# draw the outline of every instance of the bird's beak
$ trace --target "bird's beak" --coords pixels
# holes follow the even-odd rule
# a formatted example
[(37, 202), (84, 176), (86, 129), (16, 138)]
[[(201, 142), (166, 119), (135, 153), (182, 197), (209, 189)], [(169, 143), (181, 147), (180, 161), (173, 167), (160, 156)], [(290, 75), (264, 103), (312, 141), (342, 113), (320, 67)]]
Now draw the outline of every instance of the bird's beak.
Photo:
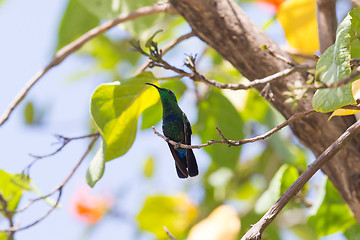
[(154, 87), (158, 89), (159, 91), (161, 88), (155, 85), (150, 83), (146, 83), (146, 84)]

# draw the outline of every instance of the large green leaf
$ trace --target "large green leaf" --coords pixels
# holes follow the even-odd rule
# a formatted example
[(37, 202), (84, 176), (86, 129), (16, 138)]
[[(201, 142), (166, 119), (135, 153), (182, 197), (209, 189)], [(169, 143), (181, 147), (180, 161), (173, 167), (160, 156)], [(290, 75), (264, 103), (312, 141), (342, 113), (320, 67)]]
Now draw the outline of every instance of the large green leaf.
[(58, 43), (56, 49), (59, 49), (68, 44), (86, 32), (95, 27), (99, 24), (99, 20), (96, 16), (91, 13), (81, 4), (76, 0), (70, 0), (64, 15), (61, 21), (61, 24), (59, 28), (58, 39)]
[(145, 82), (153, 83), (158, 80), (149, 72), (145, 72), (134, 77), (122, 82), (116, 82), (100, 85), (93, 94), (91, 100), (91, 111), (92, 117), (103, 139), (104, 161), (108, 161), (123, 155), (128, 151), (134, 142), (137, 130), (137, 124), (139, 115), (147, 108), (158, 102), (159, 96), (156, 90), (146, 85)]
[[(11, 211), (16, 210), (19, 202), (24, 191), (31, 190), (30, 185), (29, 186), (30, 179), (24, 175), (20, 174), (11, 174), (6, 172), (2, 170), (0, 170), (0, 193), (7, 202), (7, 209)], [(0, 211), (1, 215), (2, 214), (4, 213)], [(0, 207), (2, 207), (1, 205), (0, 203)]]
[(338, 191), (328, 179), (327, 181), (325, 190), (326, 192), (323, 196), (323, 200), (315, 215), (311, 216), (308, 220), (310, 225), (314, 228), (317, 233), (317, 236), (320, 237), (332, 234), (339, 231), (345, 232), (349, 227), (353, 226), (356, 222), (353, 215), (341, 196), (339, 195)]
[(360, 239), (360, 227), (356, 222), (354, 225), (347, 229), (344, 233), (348, 240), (356, 240)]
[[(162, 108), (160, 98), (159, 101), (154, 105), (145, 110), (142, 115), (142, 122), (141, 129), (146, 129), (151, 127), (155, 125), (161, 120), (162, 114)], [(175, 94), (178, 100), (179, 100), (185, 91), (186, 90), (186, 86), (183, 82), (179, 81), (168, 81), (163, 83), (162, 82), (161, 87), (164, 88), (171, 89)]]
[[(221, 92), (215, 89), (212, 89), (209, 94), (208, 98), (205, 100), (200, 102), (199, 109), (199, 117), (194, 130), (195, 133), (200, 135), (203, 142), (213, 139), (218, 139), (222, 140), (215, 129), (216, 125), (228, 139), (235, 140), (244, 138), (243, 129), (243, 121), (238, 112), (227, 98), (221, 94)], [(219, 166), (225, 166), (231, 168), (235, 167), (239, 159), (240, 147), (229, 147), (225, 144), (214, 144), (205, 148), (205, 149), (210, 155), (215, 163)]]
[[(138, 0), (134, 1), (124, 0), (78, 0), (85, 7), (96, 16), (101, 19), (110, 19), (114, 18), (120, 14), (124, 14), (129, 13), (139, 8), (155, 4), (158, 1), (154, 0)], [(148, 16), (126, 22), (118, 26), (122, 27), (135, 37), (138, 38), (142, 38), (141, 36), (147, 35), (150, 33), (144, 31), (155, 25), (156, 20), (159, 18), (159, 14), (156, 15)]]
[(299, 175), (296, 168), (292, 166), (285, 164), (276, 172), (276, 173), (270, 182), (268, 189), (267, 189), (257, 201), (255, 207), (255, 212), (259, 213), (263, 213), (267, 211), (278, 199), (281, 195), (284, 192), (290, 187), (299, 176)]
[[(335, 83), (342, 80), (351, 73), (350, 61), (351, 57), (351, 42), (358, 38), (360, 35), (360, 9), (355, 9), (349, 13), (343, 21), (338, 27), (337, 31), (335, 44), (328, 48), (320, 58), (317, 64), (316, 71), (316, 78), (320, 81), (329, 84)], [(351, 87), (351, 82), (346, 85), (338, 88), (320, 89), (316, 92), (313, 98), (312, 103), (314, 109), (321, 112), (330, 112), (349, 104), (355, 104), (356, 102), (352, 94)]]
[(142, 209), (137, 217), (139, 224), (140, 229), (154, 233), (156, 235), (156, 239), (168, 239), (167, 235), (163, 228), (165, 225), (169, 230), (169, 231), (179, 239), (184, 239), (186, 235), (186, 231), (191, 225), (197, 216), (198, 215), (197, 208), (194, 206), (186, 195), (181, 195), (173, 197), (159, 195), (157, 196), (151, 196), (147, 198)]
[(6, 232), (0, 232), (0, 240), (7, 240), (8, 238), (8, 236)]

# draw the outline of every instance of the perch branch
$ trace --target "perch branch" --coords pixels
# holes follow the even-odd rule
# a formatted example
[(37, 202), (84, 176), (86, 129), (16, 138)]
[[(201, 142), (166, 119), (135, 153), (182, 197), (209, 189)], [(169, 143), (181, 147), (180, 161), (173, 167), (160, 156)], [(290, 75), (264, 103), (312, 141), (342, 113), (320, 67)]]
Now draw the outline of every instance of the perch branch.
[(24, 98), (31, 88), (37, 83), (40, 78), (52, 68), (57, 65), (61, 63), (65, 58), (79, 49), (86, 43), (97, 36), (105, 32), (111, 28), (121, 23), (141, 17), (163, 12), (170, 10), (170, 4), (162, 4), (157, 4), (150, 6), (140, 8), (130, 13), (122, 14), (112, 20), (106, 22), (92, 29), (61, 49), (56, 53), (54, 57), (46, 67), (35, 74), (25, 85), (15, 97), (8, 107), (5, 112), (0, 118), (0, 126), (2, 126), (7, 120), (13, 111), (19, 104)]
[(156, 131), (155, 127), (153, 125), (152, 129), (154, 133), (155, 134), (163, 139), (167, 142), (175, 146), (188, 149), (198, 149), (209, 146), (213, 144), (227, 144), (230, 146), (239, 146), (244, 144), (253, 142), (266, 139), (267, 138), (273, 134), (297, 120), (299, 119), (310, 115), (316, 113), (316, 111), (311, 109), (306, 111), (295, 114), (281, 124), (275, 127), (269, 131), (259, 136), (247, 139), (239, 140), (236, 141), (227, 139), (222, 133), (218, 127), (216, 127), (216, 130), (223, 140), (211, 140), (206, 143), (199, 145), (188, 145), (168, 139), (168, 138)]
[(300, 190), (306, 183), (324, 164), (335, 156), (352, 138), (356, 136), (360, 128), (360, 119), (352, 125), (334, 142), (312, 163), (308, 167), (300, 176), (281, 196), (277, 201), (265, 214), (257, 223), (253, 225), (249, 231), (240, 239), (243, 240), (257, 240), (261, 239), (262, 233), (268, 225), (272, 222), (282, 209)]

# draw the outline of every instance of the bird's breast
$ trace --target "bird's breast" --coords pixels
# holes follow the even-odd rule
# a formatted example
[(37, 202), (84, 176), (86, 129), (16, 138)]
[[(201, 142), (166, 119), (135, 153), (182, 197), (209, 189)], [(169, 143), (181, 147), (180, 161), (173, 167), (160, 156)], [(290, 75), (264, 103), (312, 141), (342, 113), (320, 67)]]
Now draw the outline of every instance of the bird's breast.
[(177, 142), (183, 142), (185, 141), (184, 130), (184, 125), (182, 121), (181, 117), (175, 116), (170, 115), (163, 119), (163, 126), (162, 124), (163, 131), (165, 136)]

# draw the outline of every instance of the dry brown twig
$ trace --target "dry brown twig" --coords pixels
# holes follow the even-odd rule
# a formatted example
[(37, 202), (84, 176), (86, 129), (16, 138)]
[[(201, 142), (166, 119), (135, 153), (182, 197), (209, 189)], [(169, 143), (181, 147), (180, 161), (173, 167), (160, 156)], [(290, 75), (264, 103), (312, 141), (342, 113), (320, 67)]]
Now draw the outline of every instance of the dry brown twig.
[(279, 131), (290, 124), (299, 119), (313, 114), (317, 112), (316, 111), (312, 109), (306, 111), (295, 114), (281, 124), (275, 127), (269, 131), (259, 136), (247, 139), (239, 140), (236, 141), (227, 139), (222, 133), (218, 127), (216, 127), (216, 130), (223, 140), (211, 140), (206, 143), (199, 145), (188, 145), (168, 139), (168, 138), (158, 132), (157, 131), (153, 125), (152, 129), (154, 133), (155, 134), (163, 139), (167, 142), (175, 146), (188, 149), (198, 149), (209, 146), (213, 144), (227, 144), (230, 146), (239, 146), (244, 144), (253, 142), (261, 140), (263, 140), (269, 137), (273, 134)]
[[(18, 212), (22, 212), (35, 202), (49, 197), (53, 195), (54, 193), (58, 192), (58, 196), (56, 201), (54, 205), (41, 217), (33, 222), (23, 227), (19, 227), (11, 226), (7, 229), (3, 230), (0, 230), (0, 231), (7, 232), (13, 234), (18, 231), (24, 230), (29, 228), (37, 224), (46, 218), (58, 205), (60, 201), (62, 193), (63, 188), (68, 182), (86, 157), (99, 137), (101, 135), (97, 134), (91, 134), (86, 136), (92, 138), (92, 139), (87, 148), (85, 152), (79, 161), (72, 170), (68, 177), (52, 191), (49, 193), (35, 199), (30, 200), (26, 206), (21, 209), (13, 211), (7, 211), (11, 214)], [(73, 138), (76, 139), (84, 138), (84, 136), (83, 135), (83, 137)]]
[(276, 217), (282, 209), (300, 190), (306, 183), (324, 164), (335, 156), (351, 139), (357, 135), (360, 129), (360, 119), (352, 125), (332, 144), (312, 163), (308, 167), (300, 176), (281, 196), (277, 201), (265, 214), (256, 224), (252, 225), (251, 229), (240, 239), (243, 240), (257, 240), (261, 239), (262, 233), (265, 229)]
[(125, 14), (121, 14), (117, 17), (112, 20), (106, 22), (92, 29), (61, 49), (56, 53), (54, 57), (46, 67), (35, 74), (25, 85), (19, 92), (15, 97), (8, 107), (5, 112), (0, 118), (0, 126), (2, 126), (7, 120), (13, 111), (19, 104), (24, 98), (31, 88), (37, 83), (39, 79), (47, 73), (50, 69), (59, 64), (67, 57), (82, 47), (86, 43), (97, 36), (105, 32), (111, 28), (121, 23), (138, 18), (167, 11), (170, 9), (170, 5), (167, 3), (161, 3), (150, 6), (140, 8), (130, 13)]

